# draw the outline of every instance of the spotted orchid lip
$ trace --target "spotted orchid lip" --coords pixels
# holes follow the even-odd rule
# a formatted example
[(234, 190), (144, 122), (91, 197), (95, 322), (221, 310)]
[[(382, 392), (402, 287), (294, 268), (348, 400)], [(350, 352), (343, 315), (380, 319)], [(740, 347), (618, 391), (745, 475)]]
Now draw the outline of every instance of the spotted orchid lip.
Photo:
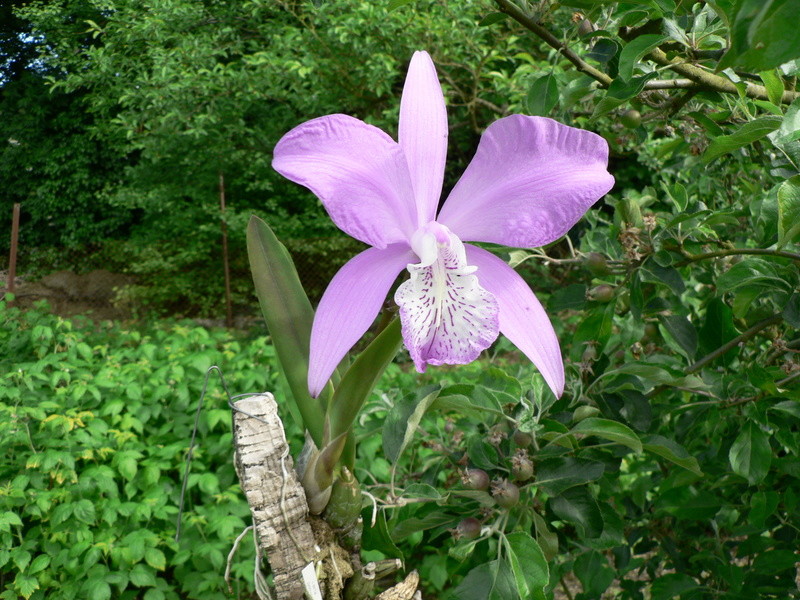
[(394, 297), (400, 312), (403, 338), (418, 371), (425, 372), (427, 364), (465, 364), (471, 362), (496, 339), (499, 333), (498, 305), (495, 297), (481, 286), (476, 275), (477, 267), (468, 265), (464, 245), (446, 226), (433, 222), (419, 229), (412, 238), (412, 247), (420, 258), (420, 263), (407, 265), (410, 276), (398, 289)]
[(405, 344), (421, 372), (427, 364), (459, 364), (473, 359), (496, 338), (498, 329), (536, 365), (555, 394), (560, 396), (564, 387), (564, 370), (559, 344), (550, 321), (532, 291), (510, 267), (489, 252), (464, 242), (487, 242), (519, 247), (534, 247), (551, 243), (565, 234), (597, 200), (610, 190), (615, 180), (607, 171), (608, 145), (600, 136), (546, 118), (512, 115), (493, 122), (483, 133), (474, 158), (436, 215), (444, 176), (448, 131), (445, 101), (432, 58), (421, 50), (412, 57), (401, 99), (398, 142), (377, 128), (347, 115), (330, 115), (305, 122), (286, 134), (274, 148), (273, 166), (280, 174), (314, 191), (339, 229), (372, 246), (346, 263), (330, 283), (318, 307), (312, 328), (308, 378), (310, 394), (317, 397), (343, 357), (372, 324), (397, 276), (407, 267), (411, 276), (397, 291)]

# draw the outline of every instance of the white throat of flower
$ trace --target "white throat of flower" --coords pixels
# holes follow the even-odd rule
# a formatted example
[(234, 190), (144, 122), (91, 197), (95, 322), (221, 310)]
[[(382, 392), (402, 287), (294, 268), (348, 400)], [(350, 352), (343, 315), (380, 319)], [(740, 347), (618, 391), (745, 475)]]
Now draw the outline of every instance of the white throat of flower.
[(472, 361), (496, 339), (499, 331), (497, 302), (493, 295), (481, 287), (476, 275), (477, 267), (468, 265), (464, 245), (446, 226), (433, 221), (417, 230), (411, 240), (411, 247), (420, 259), (420, 263), (407, 265), (411, 278), (400, 286), (394, 297), (399, 307), (405, 343), (419, 371), (424, 371), (426, 364), (464, 364)]

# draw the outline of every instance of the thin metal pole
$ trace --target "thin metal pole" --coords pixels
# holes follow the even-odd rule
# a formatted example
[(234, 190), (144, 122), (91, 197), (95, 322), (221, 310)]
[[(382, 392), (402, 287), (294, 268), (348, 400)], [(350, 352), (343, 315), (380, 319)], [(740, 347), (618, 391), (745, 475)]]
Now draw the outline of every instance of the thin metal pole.
[(220, 170), (219, 177), (219, 188), (221, 215), (222, 241), (223, 264), (224, 272), (225, 291), (226, 313), (226, 326), (231, 328), (233, 325), (230, 274), (228, 251), (227, 225), (225, 219), (225, 210), (226, 212), (224, 175)]
[(15, 288), (16, 268), (19, 230), (20, 208), (20, 203), (13, 204), (12, 220), (11, 241), (10, 249), (9, 266), (7, 288), (8, 292), (12, 294), (15, 293)]

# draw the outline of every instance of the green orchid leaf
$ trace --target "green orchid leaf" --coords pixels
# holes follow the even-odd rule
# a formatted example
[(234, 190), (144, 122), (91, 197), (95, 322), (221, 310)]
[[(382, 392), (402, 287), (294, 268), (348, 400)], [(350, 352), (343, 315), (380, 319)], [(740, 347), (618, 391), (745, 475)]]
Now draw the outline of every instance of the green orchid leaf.
[(305, 426), (318, 446), (322, 444), (324, 409), (320, 400), (312, 398), (308, 392), (307, 379), (310, 335), (314, 312), (303, 288), (290, 255), (265, 222), (254, 215), (250, 220), (247, 230), (247, 245), (251, 270), (260, 306), (275, 348), (277, 357)]
[(322, 449), (316, 459), (314, 466), (314, 476), (315, 480), (321, 489), (327, 488), (333, 484), (333, 480), (334, 470), (344, 449), (347, 436), (345, 432), (335, 438)]
[(365, 401), (379, 379), (386, 367), (396, 354), (402, 342), (400, 320), (395, 318), (369, 345), (356, 359), (345, 373), (335, 391), (329, 405), (328, 414), (330, 427), (329, 436), (334, 438), (348, 431)]

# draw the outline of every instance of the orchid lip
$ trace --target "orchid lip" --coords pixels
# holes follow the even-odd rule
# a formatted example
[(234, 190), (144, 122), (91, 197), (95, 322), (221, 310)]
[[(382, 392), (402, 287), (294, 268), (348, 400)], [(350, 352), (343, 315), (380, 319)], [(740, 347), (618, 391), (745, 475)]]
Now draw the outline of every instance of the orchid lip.
[(399, 287), (394, 298), (399, 307), (405, 343), (418, 370), (423, 373), (427, 364), (464, 364), (472, 361), (495, 340), (499, 333), (497, 299), (481, 286), (475, 273), (477, 268), (467, 264), (465, 247), (459, 238), (441, 223), (429, 222), (414, 233), (411, 242), (412, 248), (420, 259), (420, 263), (407, 265), (411, 277)]

